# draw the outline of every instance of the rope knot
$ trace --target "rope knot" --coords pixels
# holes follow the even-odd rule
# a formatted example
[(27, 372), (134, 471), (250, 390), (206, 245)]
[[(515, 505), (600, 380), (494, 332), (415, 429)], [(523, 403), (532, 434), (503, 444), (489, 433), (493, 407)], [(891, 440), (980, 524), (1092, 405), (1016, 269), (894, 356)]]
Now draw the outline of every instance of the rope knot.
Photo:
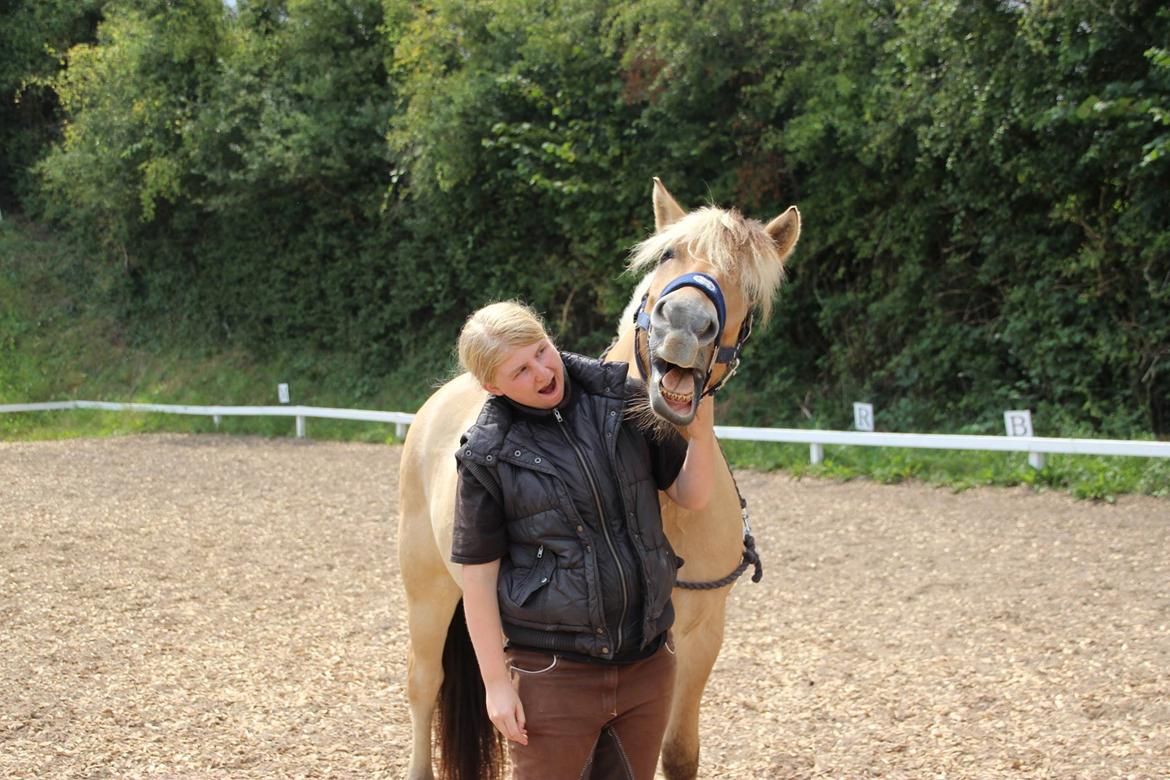
[(755, 548), (755, 543), (754, 538), (750, 533), (746, 533), (744, 539), (744, 561), (754, 565), (754, 572), (751, 578), (752, 582), (758, 583), (762, 580), (763, 572), (762, 560)]

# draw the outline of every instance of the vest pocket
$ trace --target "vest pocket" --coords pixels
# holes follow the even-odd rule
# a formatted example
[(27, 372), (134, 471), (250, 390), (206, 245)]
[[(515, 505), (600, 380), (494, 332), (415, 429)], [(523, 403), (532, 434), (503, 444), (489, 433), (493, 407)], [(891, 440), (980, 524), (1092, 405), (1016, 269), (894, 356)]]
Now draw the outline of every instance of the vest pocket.
[(513, 578), (509, 588), (509, 599), (517, 606), (523, 606), (538, 591), (549, 583), (556, 567), (556, 555), (543, 549), (543, 545), (538, 552), (535, 564), (530, 568), (527, 574)]

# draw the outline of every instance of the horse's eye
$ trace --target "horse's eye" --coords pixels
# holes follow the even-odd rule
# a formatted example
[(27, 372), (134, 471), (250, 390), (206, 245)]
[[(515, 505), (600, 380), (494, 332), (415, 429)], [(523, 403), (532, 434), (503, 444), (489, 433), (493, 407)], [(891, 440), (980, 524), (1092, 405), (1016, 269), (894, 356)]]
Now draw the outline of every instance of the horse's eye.
[(669, 261), (675, 257), (675, 253), (673, 249), (668, 247), (662, 253), (659, 260), (659, 264), (661, 264)]

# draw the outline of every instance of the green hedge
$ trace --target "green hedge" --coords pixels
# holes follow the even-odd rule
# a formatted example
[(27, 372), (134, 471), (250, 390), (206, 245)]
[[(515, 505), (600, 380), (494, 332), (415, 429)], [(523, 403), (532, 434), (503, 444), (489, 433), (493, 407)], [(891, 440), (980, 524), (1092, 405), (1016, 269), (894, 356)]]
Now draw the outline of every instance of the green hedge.
[[(876, 403), (879, 427), (903, 430), (998, 429), (1002, 408), (1033, 408), (1039, 433), (1170, 433), (1170, 130), (1170, 12), (1159, 2), (942, 2), (585, 0), (535, 4), (521, 0), (334, 0), (240, 1), (234, 13), (217, 0), (103, 2), (95, 43), (73, 47), (53, 82), (65, 121), (58, 142), (19, 152), (20, 171), (33, 170), (42, 184), (27, 206), (95, 245), (109, 266), (120, 319), (143, 340), (159, 335), (263, 356), (301, 348), (345, 357), (360, 392), (401, 379), (418, 398), (445, 369), (459, 321), (490, 298), (521, 296), (547, 312), (567, 347), (594, 352), (608, 342), (634, 280), (621, 274), (626, 249), (650, 230), (649, 178), (660, 175), (684, 204), (721, 203), (765, 220), (795, 202), (806, 220), (771, 329), (757, 336), (722, 408), (723, 420), (779, 425), (809, 420), (843, 426), (853, 399)], [(34, 6), (27, 0), (5, 5), (7, 19)]]

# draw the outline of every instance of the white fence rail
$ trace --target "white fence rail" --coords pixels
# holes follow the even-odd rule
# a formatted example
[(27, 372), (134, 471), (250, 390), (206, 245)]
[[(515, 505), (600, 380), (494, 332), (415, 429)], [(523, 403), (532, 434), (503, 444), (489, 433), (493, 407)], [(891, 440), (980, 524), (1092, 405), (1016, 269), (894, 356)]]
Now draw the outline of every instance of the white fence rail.
[(858, 446), (1025, 452), (1029, 454), (1029, 463), (1038, 469), (1044, 467), (1044, 456), (1050, 453), (1170, 458), (1170, 442), (1125, 440), (1034, 437), (1004, 437), (985, 435), (919, 434), (793, 429), (782, 429), (715, 426), (716, 434), (723, 439), (731, 439), (810, 444), (810, 459), (814, 464), (823, 461), (823, 447), (828, 444)]
[[(1045, 455), (1049, 453), (1170, 458), (1170, 442), (1125, 440), (969, 435), (855, 432), (851, 431), (715, 426), (716, 435), (721, 439), (809, 444), (813, 464), (823, 462), (825, 445), (1023, 452), (1028, 453), (1030, 465), (1043, 469)], [(415, 417), (411, 413), (285, 405), (277, 406), (204, 406), (84, 401), (64, 401), (40, 403), (0, 405), (0, 413), (80, 409), (180, 414), (212, 417), (218, 424), (222, 416), (279, 416), (296, 418), (297, 437), (305, 437), (305, 418), (343, 419), (396, 424), (396, 436), (401, 438)]]
[(223, 416), (279, 416), (296, 418), (297, 436), (302, 438), (306, 436), (305, 418), (343, 419), (396, 424), (396, 434), (400, 439), (405, 433), (406, 427), (413, 421), (414, 415), (409, 413), (368, 410), (287, 405), (273, 406), (209, 406), (103, 402), (79, 400), (73, 401), (4, 405), (0, 405), (0, 413), (77, 409), (86, 409), (177, 414), (212, 417), (217, 426)]

